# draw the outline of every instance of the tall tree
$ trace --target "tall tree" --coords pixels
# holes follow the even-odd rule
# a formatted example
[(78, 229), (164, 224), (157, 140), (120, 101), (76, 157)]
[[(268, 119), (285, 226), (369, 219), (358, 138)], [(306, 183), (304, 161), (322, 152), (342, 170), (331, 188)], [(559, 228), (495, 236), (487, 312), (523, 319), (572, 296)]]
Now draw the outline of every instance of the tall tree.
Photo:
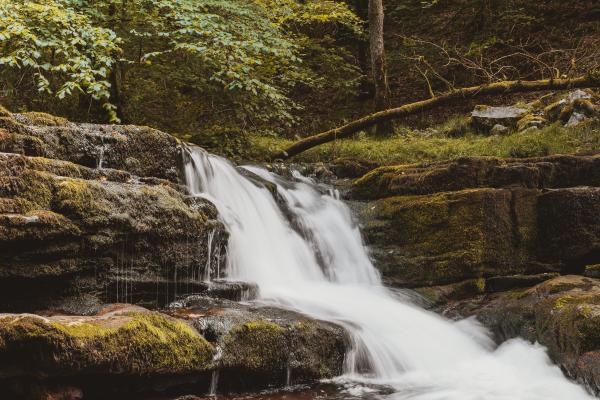
[[(369, 0), (369, 24), (370, 46), (372, 72), (375, 85), (375, 105), (376, 111), (381, 111), (390, 107), (390, 94), (387, 77), (387, 68), (385, 56), (384, 37), (384, 15), (383, 0)], [(391, 122), (387, 121), (377, 125), (375, 134), (385, 136), (393, 133), (393, 126)]]

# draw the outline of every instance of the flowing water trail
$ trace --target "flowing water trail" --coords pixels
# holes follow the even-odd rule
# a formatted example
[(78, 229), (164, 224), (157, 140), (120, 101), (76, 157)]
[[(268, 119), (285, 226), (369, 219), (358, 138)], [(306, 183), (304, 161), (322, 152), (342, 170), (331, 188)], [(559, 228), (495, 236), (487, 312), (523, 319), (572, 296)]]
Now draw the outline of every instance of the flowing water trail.
[(223, 273), (229, 279), (256, 283), (259, 287), (261, 301), (344, 326), (351, 336), (352, 347), (347, 356), (345, 374), (339, 381), (384, 385), (395, 389), (390, 399), (433, 400), (582, 400), (593, 399), (583, 388), (567, 380), (557, 366), (552, 365), (543, 347), (512, 339), (496, 349), (483, 328), (470, 321), (452, 322), (418, 307), (407, 298), (400, 298), (383, 287), (378, 273), (370, 261), (359, 231), (348, 208), (335, 196), (320, 193), (309, 180), (300, 176), (293, 182), (287, 181), (261, 168), (247, 167), (249, 171), (277, 185), (279, 201), (265, 188), (255, 184), (226, 160), (195, 148), (186, 150), (185, 175), (190, 192), (213, 201), (230, 233), (226, 268)]

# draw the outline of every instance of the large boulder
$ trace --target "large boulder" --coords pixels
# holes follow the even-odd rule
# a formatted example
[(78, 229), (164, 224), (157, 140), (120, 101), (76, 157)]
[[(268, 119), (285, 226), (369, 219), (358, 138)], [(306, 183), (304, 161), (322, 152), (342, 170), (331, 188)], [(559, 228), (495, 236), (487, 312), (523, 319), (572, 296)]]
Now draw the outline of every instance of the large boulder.
[(203, 281), (215, 274), (218, 264), (225, 261), (224, 242), (227, 236), (224, 226), (219, 222), (216, 207), (206, 200), (190, 196), (180, 178), (181, 147), (177, 139), (165, 133), (145, 127), (77, 124), (42, 113), (12, 114), (7, 111), (0, 113), (0, 179), (0, 299), (4, 311), (27, 312), (50, 308), (78, 314), (94, 313), (104, 302), (133, 302), (154, 306), (167, 303), (185, 292), (201, 292), (209, 289)]
[(180, 302), (176, 303), (170, 311), (172, 315), (188, 320), (200, 332), (217, 347), (217, 352), (214, 361), (214, 367), (218, 375), (218, 392), (246, 391), (267, 387), (278, 387), (306, 383), (337, 376), (343, 372), (344, 359), (349, 341), (344, 330), (340, 327), (324, 321), (318, 321), (295, 312), (271, 307), (245, 303), (238, 303), (223, 299), (215, 299), (202, 296), (190, 296)]
[(342, 373), (345, 354), (348, 341), (345, 332), (342, 328), (327, 322), (314, 320), (298, 313), (270, 307), (243, 304), (221, 299), (217, 300), (198, 296), (190, 296), (171, 312), (175, 315), (189, 319), (202, 334), (217, 345), (219, 349), (219, 355), (215, 360), (215, 366), (219, 371), (219, 389), (225, 391), (239, 391), (250, 390), (259, 386), (284, 386), (309, 382), (326, 378), (332, 378)]
[(62, 387), (73, 388), (75, 392), (97, 398), (102, 394), (133, 391), (160, 391), (167, 387), (187, 382), (208, 381), (212, 367), (214, 347), (188, 324), (165, 315), (130, 306), (108, 308), (94, 316), (41, 316), (30, 314), (0, 314), (0, 379), (4, 393), (14, 398), (46, 398), (45, 393)]

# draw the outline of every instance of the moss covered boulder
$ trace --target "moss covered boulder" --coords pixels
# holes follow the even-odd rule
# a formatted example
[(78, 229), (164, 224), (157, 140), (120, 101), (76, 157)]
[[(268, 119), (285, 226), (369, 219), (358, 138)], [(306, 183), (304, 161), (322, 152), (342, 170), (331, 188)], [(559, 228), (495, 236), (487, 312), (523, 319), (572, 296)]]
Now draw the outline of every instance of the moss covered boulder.
[(159, 392), (171, 387), (176, 388), (183, 384), (203, 385), (207, 387), (210, 380), (214, 347), (187, 323), (162, 314), (131, 306), (118, 306), (106, 309), (94, 316), (41, 316), (30, 314), (0, 314), (0, 380), (4, 393), (14, 398), (44, 399), (53, 391), (60, 398), (61, 392), (77, 393), (87, 399), (101, 398), (119, 393), (137, 394)]
[[(208, 201), (188, 196), (185, 189), (169, 181), (156, 178), (138, 178), (125, 171), (89, 168), (65, 161), (0, 152), (0, 297), (6, 311), (31, 311), (52, 306), (74, 313), (92, 312), (94, 306), (105, 302), (168, 302), (185, 288), (191, 290), (202, 281), (201, 273), (194, 265), (206, 265), (209, 258), (216, 264), (223, 256), (224, 247), (220, 245), (226, 236), (224, 228), (217, 220), (216, 210)], [(208, 247), (209, 236), (214, 246)]]
[(184, 323), (161, 314), (149, 312), (132, 311), (121, 313), (110, 313), (98, 316), (82, 317), (59, 316), (45, 317), (29, 314), (0, 314), (0, 358), (5, 361), (0, 364), (0, 377), (37, 376), (47, 377), (88, 374), (119, 375), (168, 374), (187, 374), (209, 369), (213, 347), (192, 328)]
[(446, 162), (428, 164), (389, 166), (376, 169), (354, 182), (351, 196), (355, 199), (366, 240), (372, 250), (373, 257), (387, 282), (395, 285), (420, 287), (453, 284), (474, 279), (558, 272), (565, 273), (582, 273), (586, 265), (595, 263), (600, 253), (600, 156), (558, 155), (540, 158), (505, 160), (490, 158), (463, 158)]
[(536, 242), (536, 230), (535, 209), (537, 202), (537, 190), (524, 190), (489, 189), (472, 189), (419, 196), (395, 196), (369, 203), (363, 209), (361, 216), (363, 223), (363, 232), (383, 273), (384, 277), (389, 283), (402, 286), (423, 286), (436, 285), (496, 275), (508, 275), (538, 269), (537, 265), (529, 265), (528, 255), (532, 252)]
[(310, 382), (326, 378), (332, 378), (342, 373), (345, 354), (348, 341), (345, 332), (342, 328), (327, 322), (314, 320), (298, 313), (270, 307), (252, 306), (224, 300), (216, 300), (205, 298), (192, 297), (184, 302), (183, 307), (175, 311), (176, 315), (190, 319), (199, 331), (219, 348), (218, 356), (215, 360), (219, 373), (219, 391), (242, 391), (255, 389), (259, 387), (277, 387)]

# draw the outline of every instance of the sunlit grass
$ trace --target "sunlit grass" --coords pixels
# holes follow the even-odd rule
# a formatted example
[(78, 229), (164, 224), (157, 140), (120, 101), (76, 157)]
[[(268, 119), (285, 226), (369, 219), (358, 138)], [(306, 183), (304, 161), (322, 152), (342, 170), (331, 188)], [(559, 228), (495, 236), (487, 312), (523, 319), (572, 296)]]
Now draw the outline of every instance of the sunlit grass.
[[(390, 138), (382, 139), (373, 138), (362, 133), (353, 138), (340, 140), (314, 148), (295, 157), (295, 161), (313, 162), (320, 161), (326, 162), (338, 158), (354, 158), (372, 161), (383, 164), (406, 163), (445, 160), (465, 156), (526, 157), (543, 156), (552, 154), (586, 152), (600, 149), (600, 123), (588, 124), (582, 127), (570, 128), (554, 125), (542, 129), (502, 136), (482, 136), (463, 130), (460, 120), (452, 120), (435, 128), (424, 131), (413, 131), (404, 128), (398, 129), (396, 135)], [(292, 144), (292, 140), (269, 137), (250, 136), (251, 147), (250, 156), (256, 160), (267, 160), (269, 155), (281, 150)]]

